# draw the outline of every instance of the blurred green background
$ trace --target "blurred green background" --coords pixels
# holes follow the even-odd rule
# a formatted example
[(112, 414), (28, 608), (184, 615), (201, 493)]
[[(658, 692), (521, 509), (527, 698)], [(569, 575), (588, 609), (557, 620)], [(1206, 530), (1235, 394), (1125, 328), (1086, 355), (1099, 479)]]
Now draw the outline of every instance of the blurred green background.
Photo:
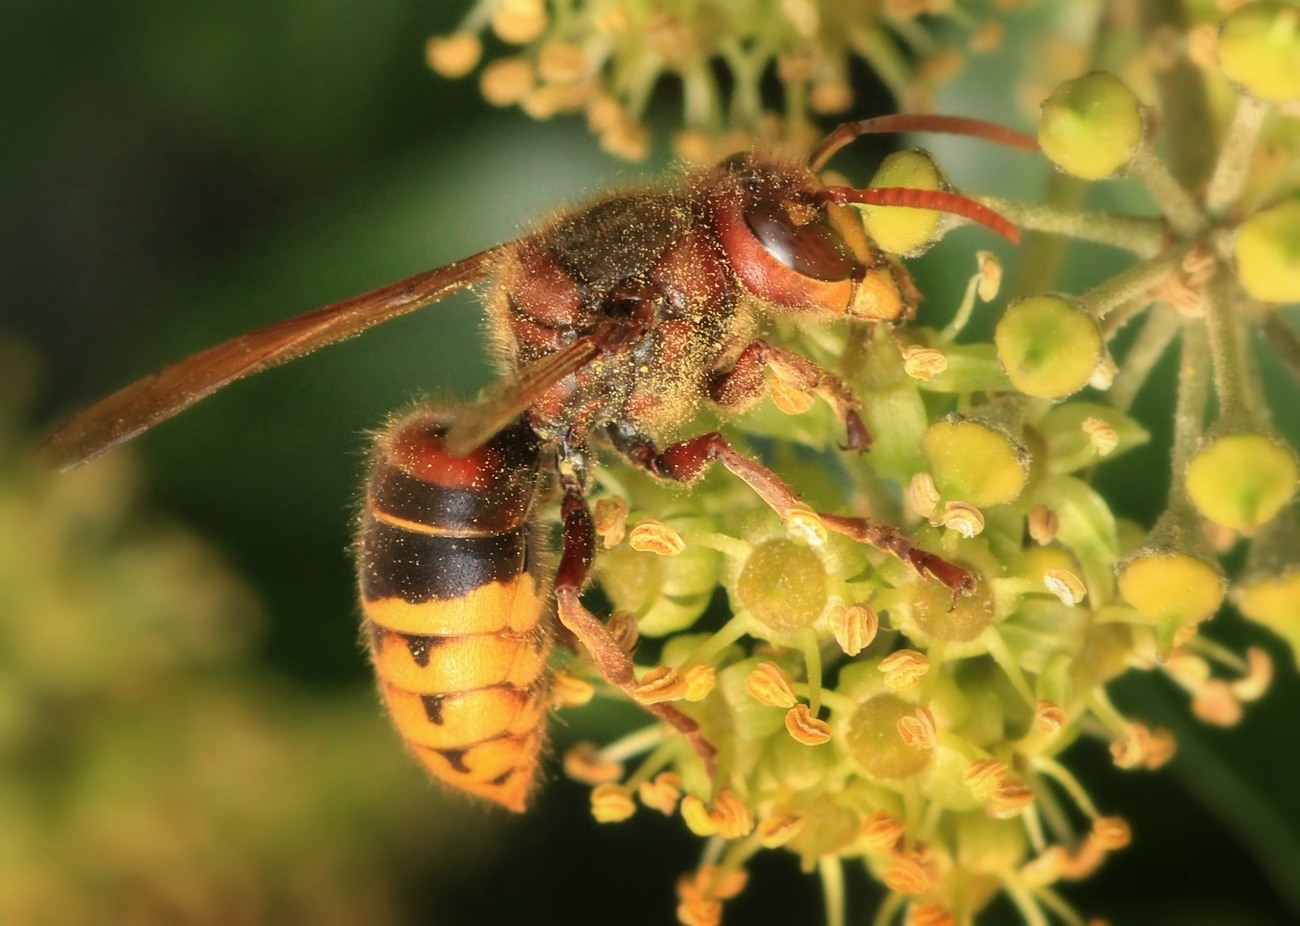
[[(539, 123), (485, 106), (472, 82), (440, 80), (423, 67), (423, 39), (455, 25), (459, 4), (389, 0), (233, 0), (220, 4), (62, 2), (5, 4), (0, 82), (0, 335), (23, 343), (36, 358), (35, 392), (21, 410), (9, 411), (0, 542), (0, 866), (0, 923), (672, 923), (674, 878), (697, 863), (698, 842), (679, 823), (645, 811), (625, 825), (598, 827), (588, 815), (586, 789), (555, 777), (528, 817), (513, 820), (438, 793), (406, 759), (379, 712), (357, 636), (349, 536), (368, 430), (415, 397), (469, 397), (488, 377), (477, 305), (465, 296), (231, 388), (151, 434), (102, 470), (61, 487), (17, 456), (18, 438), (168, 361), (250, 328), (452, 260), (516, 235), (538, 217), (648, 169), (608, 159), (576, 118)], [(1184, 698), (1160, 678), (1123, 682), (1116, 698), (1136, 715), (1176, 730), (1182, 748), (1172, 766), (1157, 774), (1118, 772), (1099, 744), (1077, 745), (1068, 757), (1104, 810), (1131, 819), (1136, 841), (1089, 883), (1065, 889), (1083, 910), (1122, 923), (1289, 923), (1300, 917), (1300, 791), (1295, 784), (1299, 688), (1287, 654), (1269, 641), (1281, 671), (1272, 693), (1234, 730), (1208, 729), (1190, 721)], [(783, 854), (766, 853), (727, 923), (819, 923), (818, 885)], [(990, 191), (1033, 195), (1044, 174), (1006, 167), (1005, 154), (951, 141), (940, 149), (959, 181)], [(1136, 454), (1100, 478), (1128, 514), (1150, 524), (1167, 484), (1159, 447)], [(936, 313), (974, 268), (970, 250), (990, 243), (966, 231), (917, 264)], [(964, 113), (1012, 119), (995, 71), (976, 71), (947, 102)], [(557, 752), (576, 737), (609, 738), (627, 716), (614, 711), (567, 715), (554, 724)], [(1104, 275), (1114, 256), (1081, 251), (1061, 286), (1075, 290)], [(1288, 435), (1300, 443), (1293, 388), (1269, 365)], [(1169, 430), (1158, 387), (1136, 409), (1159, 441)], [(1216, 635), (1239, 648), (1266, 636), (1222, 615)], [(850, 910), (871, 911), (878, 888), (853, 875)], [(878, 98), (858, 115), (890, 109)]]

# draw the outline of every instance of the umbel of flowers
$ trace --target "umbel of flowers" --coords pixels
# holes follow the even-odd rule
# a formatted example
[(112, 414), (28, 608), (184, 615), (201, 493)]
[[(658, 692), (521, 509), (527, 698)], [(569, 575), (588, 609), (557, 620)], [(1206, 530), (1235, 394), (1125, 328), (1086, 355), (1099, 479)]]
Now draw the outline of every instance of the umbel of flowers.
[[(1279, 306), (1300, 301), (1300, 125), (1300, 7), (1262, 1), (1180, 34), (1164, 61), (1195, 65), (1225, 124), (1216, 150), (1201, 138), (1159, 137), (1164, 108), (1195, 105), (1166, 93), (1150, 107), (1116, 73), (1091, 72), (1059, 84), (1040, 107), (1041, 150), (1073, 184), (1137, 177), (1160, 212), (1154, 217), (1083, 211), (1053, 202), (982, 200), (1024, 228), (1111, 245), (1133, 255), (1127, 268), (1084, 292), (1026, 291), (1002, 298), (997, 259), (977, 254), (968, 288), (945, 328), (781, 330), (782, 337), (853, 387), (876, 443), (864, 457), (840, 453), (835, 415), (775, 379), (763, 405), (725, 427), (802, 491), (808, 516), (781, 520), (723, 473), (681, 492), (620, 468), (605, 470), (596, 516), (604, 547), (598, 579), (615, 608), (610, 627), (630, 652), (645, 638), (637, 699), (677, 702), (719, 750), (712, 776), (677, 734), (654, 725), (602, 746), (583, 744), (564, 757), (568, 775), (591, 784), (594, 817), (612, 825), (638, 812), (674, 813), (706, 841), (700, 866), (678, 882), (679, 917), (688, 926), (717, 924), (725, 900), (744, 889), (746, 861), (764, 849), (790, 850), (824, 881), (830, 922), (843, 923), (843, 866), (862, 865), (890, 890), (876, 922), (965, 923), (1001, 893), (1032, 923), (1081, 921), (1056, 886), (1088, 875), (1131, 838), (1124, 820), (1104, 814), (1059, 757), (1079, 737), (1102, 738), (1120, 769), (1156, 769), (1174, 753), (1173, 737), (1115, 709), (1107, 685), (1129, 669), (1164, 673), (1189, 694), (1192, 711), (1206, 723), (1232, 724), (1267, 688), (1272, 668), (1263, 650), (1231, 653), (1199, 633), (1225, 602), (1300, 645), (1300, 531), (1294, 499), (1300, 470), (1295, 452), (1274, 429), (1254, 353), (1260, 339), (1300, 378), (1300, 341)], [(457, 34), (430, 43), (431, 63), (443, 73), (467, 73), (479, 61), (479, 31), (488, 26), (520, 52), (483, 70), (484, 93), (537, 114), (584, 108), (607, 147), (636, 155), (645, 148), (638, 117), (650, 85), (666, 70), (683, 77), (688, 126), (753, 128), (757, 75), (772, 61), (787, 88), (786, 128), (828, 105), (848, 55), (865, 54), (880, 29), (913, 27), (895, 3), (826, 39), (831, 3), (783, 3), (763, 41), (728, 31), (730, 4), (602, 4), (506, 0), (478, 5)], [(1127, 411), (1157, 361), (1175, 343), (1179, 359), (1168, 499), (1150, 531), (1115, 515), (1090, 478), (1149, 437)], [(853, 511), (904, 526), (915, 543), (969, 569), (978, 579), (961, 597), (896, 560), (823, 529), (812, 510)], [(913, 210), (863, 207), (871, 237), (904, 257), (921, 251), (951, 220)], [(946, 185), (925, 154), (909, 151), (885, 162), (876, 185)], [(708, 62), (721, 58), (736, 76), (736, 122), (726, 121)], [(594, 675), (579, 656), (560, 679), (561, 702), (589, 699)], [(962, 336), (978, 302), (1000, 317), (990, 344)], [(720, 584), (731, 610), (721, 628), (703, 633), (696, 626)], [(1244, 570), (1229, 578), (1218, 557), (1238, 542), (1250, 544)], [(1132, 323), (1139, 328), (1125, 353), (1111, 356), (1115, 334)], [(1187, 148), (1211, 152), (1199, 169)], [(634, 38), (624, 19), (644, 17)]]
[[(483, 96), (495, 106), (515, 106), (538, 120), (564, 113), (583, 113), (606, 151), (640, 161), (649, 151), (650, 135), (643, 119), (654, 90), (668, 78), (680, 85), (684, 127), (673, 137), (676, 154), (690, 161), (707, 162), (758, 143), (802, 154), (820, 137), (812, 118), (848, 112), (854, 101), (849, 69), (854, 59), (864, 60), (908, 109), (926, 108), (935, 84), (955, 73), (961, 56), (916, 21), (923, 12), (948, 20), (976, 53), (993, 50), (1001, 43), (1001, 24), (996, 19), (974, 19), (947, 0), (887, 0), (883, 3), (796, 0), (759, 4), (744, 0), (702, 3), (684, 0), (632, 3), (604, 0), (478, 0), (451, 35), (432, 36), (425, 47), (430, 67), (442, 76), (463, 77), (475, 69), (483, 56), (484, 34), (513, 51), (486, 64), (478, 77)], [(762, 82), (774, 70), (780, 80), (782, 97), (779, 113), (763, 106)]]

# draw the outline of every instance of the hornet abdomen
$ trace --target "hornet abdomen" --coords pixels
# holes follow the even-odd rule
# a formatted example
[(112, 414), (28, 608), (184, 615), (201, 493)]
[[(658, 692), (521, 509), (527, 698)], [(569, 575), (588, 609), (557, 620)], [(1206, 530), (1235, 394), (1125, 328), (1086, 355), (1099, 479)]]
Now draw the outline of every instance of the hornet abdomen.
[(551, 607), (547, 582), (540, 572), (537, 539), (530, 516), (537, 491), (540, 448), (536, 434), (521, 419), (463, 458), (449, 455), (442, 440), (452, 415), (426, 406), (397, 420), (378, 440), (357, 538), (360, 593), (370, 651), (380, 689), (395, 724), (415, 755), (446, 784), (522, 812), (535, 779), (544, 738), (550, 694)]

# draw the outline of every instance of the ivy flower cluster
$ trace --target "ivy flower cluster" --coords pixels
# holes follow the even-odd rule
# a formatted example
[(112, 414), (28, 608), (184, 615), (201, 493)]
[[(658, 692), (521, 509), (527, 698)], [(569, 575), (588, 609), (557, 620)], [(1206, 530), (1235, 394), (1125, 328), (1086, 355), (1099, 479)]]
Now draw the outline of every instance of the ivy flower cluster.
[[(429, 66), (444, 77), (462, 77), (475, 70), (483, 56), (485, 34), (514, 52), (486, 63), (478, 77), (483, 96), (495, 106), (517, 106), (536, 119), (581, 111), (607, 151), (632, 160), (644, 159), (651, 143), (644, 116), (654, 91), (667, 82), (680, 83), (684, 125), (674, 136), (674, 151), (684, 160), (707, 163), (756, 143), (803, 154), (820, 137), (813, 118), (847, 112), (855, 102), (850, 77), (851, 61), (864, 60), (908, 109), (926, 108), (935, 85), (952, 76), (960, 66), (960, 51), (920, 25), (920, 16), (952, 22), (966, 47), (976, 52), (993, 51), (1003, 35), (998, 19), (979, 19), (951, 0), (886, 0), (882, 3), (794, 0), (756, 4), (745, 0), (702, 3), (680, 0), (640, 3), (579, 0), (479, 0), (452, 33), (430, 37), (426, 49)], [(763, 80), (774, 71), (782, 88), (778, 112), (764, 103)]]
[[(1148, 34), (1153, 98), (1144, 102), (1118, 73), (1097, 70), (1060, 83), (1041, 104), (1040, 151), (1060, 169), (1057, 190), (1040, 203), (981, 198), (1024, 229), (1110, 245), (1133, 256), (1127, 268), (1081, 294), (1025, 285), (1005, 299), (997, 259), (981, 252), (950, 323), (938, 328), (783, 330), (780, 335), (853, 387), (877, 444), (862, 458), (838, 453), (832, 412), (775, 380), (761, 407), (728, 425), (730, 439), (759, 453), (818, 509), (855, 512), (904, 526), (913, 541), (976, 574), (974, 590), (961, 597), (892, 558), (825, 531), (814, 516), (784, 523), (724, 474), (680, 494), (621, 468), (606, 469), (596, 518), (605, 549), (597, 567), (616, 638), (640, 656), (638, 701), (678, 703), (719, 750), (712, 776), (678, 735), (654, 725), (605, 745), (581, 744), (564, 757), (567, 774), (590, 785), (594, 818), (610, 825), (643, 811), (675, 815), (706, 841), (700, 866), (677, 883), (681, 923), (713, 926), (757, 851), (784, 848), (823, 879), (831, 924), (843, 923), (843, 867), (860, 864), (890, 890), (877, 923), (963, 924), (1003, 893), (1030, 924), (1083, 921), (1057, 890), (1061, 882), (1085, 877), (1130, 841), (1128, 824), (1098, 807), (1060, 756), (1079, 737), (1102, 738), (1119, 769), (1157, 769), (1175, 752), (1173, 736), (1115, 708), (1107, 685), (1129, 669), (1163, 673), (1188, 693), (1193, 714), (1208, 724), (1232, 725), (1267, 690), (1273, 666), (1262, 648), (1232, 653), (1200, 632), (1224, 603), (1300, 645), (1300, 528), (1294, 503), (1300, 465), (1272, 421), (1255, 354), (1258, 340), (1300, 378), (1300, 340), (1280, 307), (1300, 300), (1300, 127), (1300, 8), (1256, 1), (1179, 31)], [(728, 4), (604, 4), (503, 0), (477, 5), (456, 34), (430, 41), (430, 62), (445, 75), (476, 66), (484, 27), (521, 51), (484, 69), (483, 91), (495, 103), (518, 103), (535, 115), (584, 109), (606, 148), (639, 157), (648, 141), (640, 121), (651, 87), (667, 72), (682, 77), (687, 125), (676, 146), (688, 158), (712, 153), (690, 133), (739, 131), (800, 146), (808, 114), (846, 109), (845, 60), (858, 54), (906, 89), (905, 105), (927, 86), (880, 51), (879, 30), (914, 36), (901, 4), (884, 4), (880, 13), (830, 12), (876, 6), (786, 2), (741, 22)], [(1167, 501), (1150, 531), (1116, 514), (1091, 478), (1150, 437), (1128, 411), (1158, 360), (1176, 343), (1180, 359)], [(933, 213), (872, 207), (863, 216), (874, 239), (904, 257), (921, 251), (945, 226)], [(1155, 216), (1080, 211), (1070, 191), (1122, 174), (1138, 179), (1160, 212)], [(885, 163), (876, 185), (947, 185), (927, 155), (910, 151)], [(765, 134), (756, 83), (773, 66), (786, 91), (785, 122)], [(562, 704), (589, 700), (596, 675), (578, 656), (557, 686)], [(979, 301), (1001, 314), (991, 344), (962, 337)], [(717, 630), (698, 629), (719, 585), (731, 613)], [(724, 107), (711, 63), (721, 57), (737, 79), (732, 101)], [(1218, 145), (1159, 127), (1216, 123)], [(1219, 559), (1240, 542), (1249, 545), (1245, 568), (1229, 578)], [(1180, 95), (1173, 68), (1188, 70), (1210, 92)], [(1116, 335), (1131, 324), (1139, 329), (1127, 350), (1111, 354)]]

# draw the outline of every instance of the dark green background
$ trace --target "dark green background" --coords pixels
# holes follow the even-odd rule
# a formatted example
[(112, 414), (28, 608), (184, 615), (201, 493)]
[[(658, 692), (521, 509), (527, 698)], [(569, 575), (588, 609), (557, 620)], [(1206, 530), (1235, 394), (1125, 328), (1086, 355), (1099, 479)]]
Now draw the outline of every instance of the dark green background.
[[(423, 68), (423, 38), (453, 25), (452, 4), (395, 0), (240, 0), (210, 5), (138, 0), (108, 4), (67, 2), (5, 4), (0, 62), (0, 330), (36, 347), (45, 366), (33, 426), (47, 428), (57, 417), (172, 359), (250, 328), (445, 262), (514, 236), (539, 216), (646, 169), (605, 158), (577, 118), (541, 123), (482, 104), (473, 80), (445, 81)], [(469, 397), (488, 377), (474, 302), (462, 297), (226, 391), (140, 441), (151, 507), (182, 519), (212, 541), (264, 597), (272, 617), (263, 648), (264, 665), (310, 691), (366, 688), (370, 683), (357, 643), (348, 532), (363, 463), (364, 432), (413, 397)], [(1123, 814), (1134, 824), (1135, 843), (1086, 885), (1064, 889), (1083, 909), (1121, 923), (1286, 923), (1300, 915), (1300, 869), (1283, 892), (1263, 875), (1253, 844), (1259, 825), (1229, 826), (1250, 811), (1273, 820), (1287, 837), (1293, 863), (1300, 826), (1295, 709), (1300, 689), (1281, 649), (1274, 645), (1282, 675), (1266, 703), (1251, 707), (1242, 726), (1225, 732), (1189, 723), (1185, 698), (1154, 677), (1122, 683), (1117, 698), (1140, 715), (1176, 730), (1184, 747), (1171, 768), (1159, 774), (1119, 773), (1098, 744), (1078, 746), (1069, 757), (1105, 811)], [(697, 845), (680, 824), (643, 813), (632, 824), (598, 828), (587, 815), (585, 790), (559, 779), (544, 791), (535, 814), (505, 823), (483, 816), (500, 841), (473, 877), (439, 878), (440, 858), (407, 857), (396, 869), (412, 923), (671, 923), (673, 878), (694, 864)], [(729, 923), (814, 923), (820, 920), (817, 882), (798, 873), (792, 856), (768, 854), (755, 864), (750, 888), (726, 912)], [(1162, 451), (1152, 448), (1102, 477), (1132, 515), (1150, 524), (1163, 493)], [(960, 142), (956, 174), (985, 189), (1033, 191), (1044, 175), (1017, 169), (1012, 183), (1005, 161)], [(966, 231), (920, 263), (923, 290), (940, 293), (969, 275), (970, 250), (990, 243)], [(954, 104), (973, 114), (1007, 118), (993, 72), (969, 82)], [(1072, 263), (1065, 289), (1095, 283), (1109, 259), (1104, 254)], [(1157, 395), (1138, 407), (1158, 438), (1169, 430)], [(1220, 635), (1236, 644), (1267, 637), (1222, 617)], [(877, 889), (855, 877), (851, 910), (868, 912)], [(1275, 378), (1278, 396), (1293, 396), (1293, 386)], [(890, 106), (863, 102), (865, 116)], [(1283, 423), (1296, 436), (1295, 409)]]

